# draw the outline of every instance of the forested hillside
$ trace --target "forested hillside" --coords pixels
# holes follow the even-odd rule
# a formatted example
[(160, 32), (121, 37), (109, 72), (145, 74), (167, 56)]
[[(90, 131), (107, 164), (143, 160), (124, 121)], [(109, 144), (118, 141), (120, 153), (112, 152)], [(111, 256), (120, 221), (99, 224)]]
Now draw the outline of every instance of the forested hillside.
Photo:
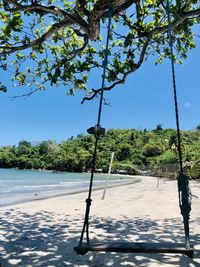
[[(141, 131), (133, 129), (128, 130), (124, 129), (111, 129), (107, 131), (105, 135), (100, 138), (96, 168), (107, 172), (112, 151), (115, 152), (113, 167), (113, 171), (118, 172), (125, 172), (130, 174), (141, 173), (148, 173), (148, 171), (158, 168), (160, 172), (164, 172), (169, 165), (172, 170), (172, 166), (178, 166), (176, 130), (170, 129), (163, 129), (159, 124), (154, 130), (150, 131), (145, 130)], [(35, 169), (44, 169), (60, 171), (68, 171), (81, 172), (90, 170), (93, 150), (94, 146), (94, 136), (90, 135), (84, 135), (80, 134), (76, 138), (72, 137), (66, 141), (59, 144), (53, 141), (44, 141), (35, 145), (27, 141), (22, 141), (16, 146), (8, 146), (0, 148), (0, 167), (8, 168)], [(181, 131), (184, 166), (193, 178), (200, 178), (200, 132), (198, 129), (194, 131)]]

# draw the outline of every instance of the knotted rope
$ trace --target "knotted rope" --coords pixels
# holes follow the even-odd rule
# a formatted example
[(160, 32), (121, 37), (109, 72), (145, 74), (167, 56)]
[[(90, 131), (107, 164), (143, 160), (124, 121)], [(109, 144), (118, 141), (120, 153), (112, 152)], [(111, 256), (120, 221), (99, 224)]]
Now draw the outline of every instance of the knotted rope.
[(168, 24), (168, 34), (170, 51), (171, 65), (172, 73), (173, 87), (173, 91), (175, 108), (176, 124), (176, 128), (178, 144), (178, 152), (180, 168), (180, 172), (177, 177), (178, 183), (179, 207), (180, 206), (181, 213), (183, 217), (185, 236), (185, 242), (186, 248), (190, 248), (190, 244), (189, 223), (191, 207), (191, 194), (189, 184), (189, 178), (183, 171), (182, 149), (181, 144), (181, 138), (179, 122), (178, 100), (177, 99), (177, 89), (176, 84), (175, 65), (173, 53), (173, 45), (172, 30), (172, 26), (170, 14), (170, 7), (169, 0), (167, 0), (166, 10), (167, 14)]

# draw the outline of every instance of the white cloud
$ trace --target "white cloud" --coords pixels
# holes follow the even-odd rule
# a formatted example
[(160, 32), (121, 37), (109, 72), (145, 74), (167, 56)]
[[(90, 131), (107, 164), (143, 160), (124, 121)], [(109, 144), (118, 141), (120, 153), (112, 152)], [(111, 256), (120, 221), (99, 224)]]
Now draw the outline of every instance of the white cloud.
[(189, 102), (185, 102), (184, 105), (185, 108), (188, 108), (192, 106), (193, 105)]

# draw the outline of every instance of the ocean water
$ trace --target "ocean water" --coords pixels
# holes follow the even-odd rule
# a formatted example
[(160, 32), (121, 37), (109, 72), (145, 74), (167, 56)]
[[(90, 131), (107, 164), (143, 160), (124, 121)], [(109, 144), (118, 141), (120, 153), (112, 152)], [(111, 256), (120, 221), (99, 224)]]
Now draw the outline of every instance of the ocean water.
[[(0, 207), (19, 203), (28, 201), (41, 199), (67, 194), (75, 193), (80, 191), (84, 191), (88, 189), (90, 177), (90, 173), (56, 173), (48, 171), (30, 170), (4, 169), (0, 169)], [(102, 174), (95, 174), (94, 179), (94, 188), (103, 187), (105, 183), (107, 176)], [(125, 183), (131, 180), (126, 179), (122, 179), (118, 176), (111, 176), (109, 183), (115, 185)]]

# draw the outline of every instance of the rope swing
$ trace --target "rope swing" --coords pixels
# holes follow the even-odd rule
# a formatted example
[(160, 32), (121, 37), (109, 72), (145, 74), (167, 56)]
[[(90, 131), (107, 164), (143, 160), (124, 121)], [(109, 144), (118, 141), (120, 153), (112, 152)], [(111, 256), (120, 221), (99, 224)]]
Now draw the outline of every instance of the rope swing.
[[(98, 141), (101, 135), (105, 133), (105, 129), (101, 127), (101, 118), (103, 98), (105, 85), (106, 71), (108, 63), (110, 33), (111, 29), (112, 11), (111, 0), (107, 3), (109, 7), (108, 18), (107, 35), (106, 46), (103, 64), (102, 63), (103, 69), (102, 82), (100, 94), (99, 109), (96, 127), (92, 127), (87, 130), (89, 134), (94, 134), (95, 138), (95, 143), (92, 162), (92, 168), (88, 196), (86, 200), (86, 208), (84, 221), (79, 243), (74, 249), (78, 254), (83, 255), (89, 251), (117, 252), (136, 253), (173, 253), (184, 254), (191, 258), (193, 257), (194, 249), (190, 246), (189, 226), (189, 222), (191, 207), (191, 195), (189, 185), (189, 177), (183, 173), (183, 166), (181, 142), (181, 137), (179, 123), (179, 117), (177, 95), (176, 82), (173, 52), (172, 25), (170, 15), (170, 9), (169, 0), (167, 0), (166, 10), (168, 23), (168, 34), (170, 51), (171, 67), (172, 71), (173, 91), (175, 110), (176, 124), (176, 128), (178, 144), (178, 153), (180, 169), (177, 179), (178, 181), (178, 191), (180, 211), (183, 217), (185, 236), (185, 244), (169, 243), (133, 243), (121, 242), (106, 244), (90, 244), (89, 233), (89, 220), (90, 208), (92, 200), (91, 198), (96, 162)], [(86, 233), (86, 242), (83, 242), (85, 233)]]
[(177, 178), (178, 182), (178, 186), (179, 204), (182, 216), (183, 216), (184, 227), (185, 233), (185, 245), (188, 250), (190, 247), (189, 224), (190, 215), (191, 207), (191, 194), (189, 186), (189, 178), (188, 176), (184, 174), (183, 170), (182, 149), (181, 142), (181, 138), (179, 122), (179, 117), (178, 104), (177, 95), (176, 80), (174, 63), (173, 48), (172, 27), (170, 13), (170, 7), (169, 0), (167, 0), (167, 4), (166, 9), (168, 21), (168, 34), (170, 50), (171, 66), (172, 73), (173, 89), (174, 100), (175, 110), (176, 122), (176, 126), (178, 145), (178, 153), (179, 159), (180, 171)]

